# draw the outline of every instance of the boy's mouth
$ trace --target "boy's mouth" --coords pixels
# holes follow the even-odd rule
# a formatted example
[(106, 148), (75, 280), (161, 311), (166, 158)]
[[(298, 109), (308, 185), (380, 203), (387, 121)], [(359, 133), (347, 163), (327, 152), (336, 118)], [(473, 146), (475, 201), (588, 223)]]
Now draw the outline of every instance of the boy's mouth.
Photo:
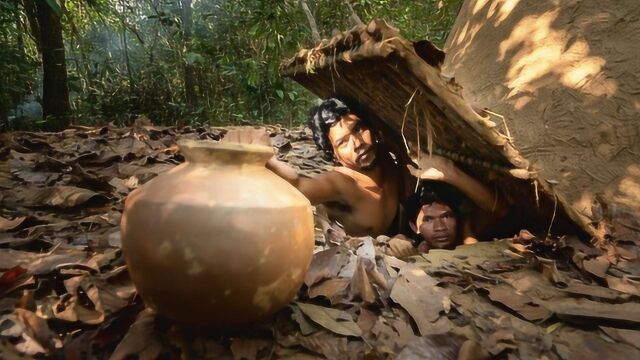
[(446, 234), (439, 234), (433, 237), (433, 242), (437, 244), (444, 245), (449, 243), (449, 238), (448, 234), (444, 233)]
[(356, 161), (362, 161), (372, 156), (372, 148), (370, 147), (356, 157)]

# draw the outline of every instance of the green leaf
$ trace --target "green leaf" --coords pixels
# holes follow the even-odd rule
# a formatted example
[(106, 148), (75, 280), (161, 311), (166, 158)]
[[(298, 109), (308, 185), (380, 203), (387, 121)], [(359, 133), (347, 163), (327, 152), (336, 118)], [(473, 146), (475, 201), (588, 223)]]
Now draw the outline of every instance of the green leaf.
[(195, 63), (200, 63), (204, 62), (204, 57), (198, 53), (190, 52), (186, 54), (185, 59), (185, 60), (187, 64), (191, 65)]
[(62, 10), (60, 6), (57, 2), (56, 0), (46, 0), (47, 3), (55, 14), (60, 17), (61, 15), (62, 17)]
[(279, 98), (282, 99), (284, 98), (284, 92), (281, 90), (276, 90), (276, 93)]

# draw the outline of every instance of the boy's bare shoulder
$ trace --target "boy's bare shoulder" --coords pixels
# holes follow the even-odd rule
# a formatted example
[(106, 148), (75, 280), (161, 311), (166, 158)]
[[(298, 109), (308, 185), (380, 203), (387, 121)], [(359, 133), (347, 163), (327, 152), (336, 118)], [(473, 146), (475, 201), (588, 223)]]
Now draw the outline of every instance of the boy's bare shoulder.
[(328, 179), (334, 183), (334, 185), (340, 188), (350, 187), (355, 186), (356, 180), (353, 174), (353, 170), (349, 169), (345, 167), (334, 167), (333, 169), (325, 173)]

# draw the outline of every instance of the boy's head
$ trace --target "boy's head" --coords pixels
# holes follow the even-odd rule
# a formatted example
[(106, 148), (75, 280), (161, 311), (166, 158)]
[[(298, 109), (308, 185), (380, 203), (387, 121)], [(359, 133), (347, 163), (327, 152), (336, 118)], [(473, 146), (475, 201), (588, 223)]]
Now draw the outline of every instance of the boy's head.
[(374, 134), (365, 118), (359, 118), (362, 113), (355, 103), (350, 103), (345, 100), (331, 98), (323, 100), (320, 105), (312, 109), (309, 125), (313, 132), (313, 138), (318, 148), (324, 152), (325, 158), (330, 161), (336, 160), (346, 167), (357, 169), (369, 169), (375, 165), (376, 155), (376, 143)]
[(414, 211), (411, 213), (416, 214), (411, 223), (411, 227), (426, 243), (429, 249), (453, 249), (460, 241), (460, 234), (459, 227), (461, 223), (459, 217), (459, 206), (462, 200), (462, 194), (455, 188), (445, 183), (433, 182), (422, 182), (418, 192), (413, 200)]

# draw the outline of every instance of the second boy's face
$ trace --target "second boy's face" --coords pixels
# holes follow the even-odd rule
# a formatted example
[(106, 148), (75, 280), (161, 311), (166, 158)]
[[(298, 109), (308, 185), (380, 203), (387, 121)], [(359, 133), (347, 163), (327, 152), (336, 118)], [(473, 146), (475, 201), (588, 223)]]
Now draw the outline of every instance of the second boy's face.
[(332, 125), (329, 130), (329, 139), (333, 147), (334, 153), (338, 161), (346, 167), (357, 169), (368, 169), (373, 166), (376, 158), (376, 148), (374, 138), (371, 130), (362, 124), (362, 120), (353, 114), (348, 114), (340, 118), (340, 120)]
[(428, 205), (424, 205), (417, 217), (416, 222), (420, 235), (427, 242), (429, 249), (453, 249), (457, 244), (457, 220), (451, 208), (445, 204), (435, 202)]

